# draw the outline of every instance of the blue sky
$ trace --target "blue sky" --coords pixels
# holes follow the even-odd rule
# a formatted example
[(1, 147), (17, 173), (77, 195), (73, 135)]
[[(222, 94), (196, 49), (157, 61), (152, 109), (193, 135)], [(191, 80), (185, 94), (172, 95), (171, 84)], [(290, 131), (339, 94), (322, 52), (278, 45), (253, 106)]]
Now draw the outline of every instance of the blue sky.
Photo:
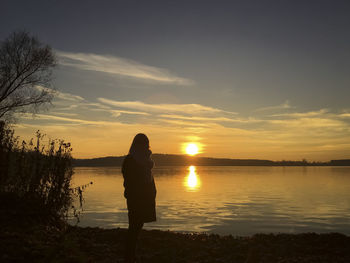
[(30, 1), (6, 1), (1, 1), (0, 38), (4, 38), (15, 29), (26, 29), (53, 47), (59, 59), (59, 65), (55, 72), (54, 84), (59, 92), (50, 109), (37, 115), (34, 119), (30, 116), (22, 116), (17, 129), (18, 134), (28, 138), (38, 126), (53, 137), (60, 137), (72, 142), (76, 157), (90, 157), (125, 154), (134, 135), (138, 132), (144, 132), (149, 135), (154, 152), (181, 153), (185, 143), (194, 142), (199, 145), (203, 156), (246, 158), (327, 160), (333, 158), (349, 158), (350, 154), (350, 29), (350, 4), (346, 1)]

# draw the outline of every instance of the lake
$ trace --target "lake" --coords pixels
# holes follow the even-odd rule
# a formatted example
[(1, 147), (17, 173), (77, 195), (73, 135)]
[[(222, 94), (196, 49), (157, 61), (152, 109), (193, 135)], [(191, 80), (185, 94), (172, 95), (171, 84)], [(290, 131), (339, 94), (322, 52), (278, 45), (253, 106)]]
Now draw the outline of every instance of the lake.
[[(162, 230), (202, 232), (244, 236), (259, 233), (341, 232), (350, 236), (350, 167), (273, 167), (239, 166), (190, 166), (188, 167), (157, 167), (153, 170), (157, 188), (157, 221), (145, 224), (145, 229), (158, 229)], [(127, 228), (128, 224), (126, 204), (123, 194), (123, 178), (119, 167), (101, 167), (93, 168), (77, 167), (72, 181), (73, 185), (82, 185), (94, 181), (84, 192), (84, 208), (78, 225), (108, 228)]]

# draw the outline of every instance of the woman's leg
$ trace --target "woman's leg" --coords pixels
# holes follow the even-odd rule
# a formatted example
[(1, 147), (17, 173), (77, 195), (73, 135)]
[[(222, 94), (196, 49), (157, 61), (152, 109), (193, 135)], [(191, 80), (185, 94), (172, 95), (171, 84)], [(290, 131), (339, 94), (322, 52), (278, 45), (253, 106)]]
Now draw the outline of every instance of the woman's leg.
[(132, 219), (134, 218), (129, 217), (129, 226), (127, 234), (126, 245), (126, 262), (130, 262), (134, 263), (135, 261), (135, 255), (137, 240), (140, 232), (143, 226), (143, 223), (138, 220)]

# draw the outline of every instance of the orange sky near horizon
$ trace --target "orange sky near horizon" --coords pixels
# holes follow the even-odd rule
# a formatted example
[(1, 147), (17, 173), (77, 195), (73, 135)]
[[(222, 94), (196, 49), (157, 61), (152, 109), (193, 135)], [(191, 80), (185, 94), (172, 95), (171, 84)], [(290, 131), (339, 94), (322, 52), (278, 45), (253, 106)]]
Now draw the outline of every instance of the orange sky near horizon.
[(327, 161), (333, 159), (344, 159), (350, 156), (349, 143), (350, 139), (349, 126), (346, 122), (342, 122), (343, 118), (348, 118), (348, 114), (334, 114), (326, 111), (299, 113), (292, 114), (284, 119), (265, 119), (249, 118), (245, 119), (235, 116), (224, 120), (249, 124), (240, 128), (227, 126), (225, 122), (220, 123), (222, 117), (218, 116), (198, 120), (194, 118), (160, 118), (150, 121), (140, 120), (141, 124), (137, 123), (124, 123), (114, 120), (106, 121), (102, 120), (80, 119), (75, 116), (52, 115), (49, 111), (35, 116), (29, 115), (22, 116), (15, 127), (17, 135), (24, 139), (34, 137), (35, 131), (39, 129), (46, 134), (46, 138), (59, 138), (72, 143), (73, 150), (72, 154), (76, 158), (91, 158), (109, 156), (119, 156), (127, 154), (129, 148), (133, 138), (139, 132), (145, 133), (149, 137), (151, 148), (154, 153), (185, 154), (185, 148), (190, 143), (196, 144), (200, 150), (198, 156), (230, 158), (282, 160), (301, 160), (305, 158), (310, 161)]

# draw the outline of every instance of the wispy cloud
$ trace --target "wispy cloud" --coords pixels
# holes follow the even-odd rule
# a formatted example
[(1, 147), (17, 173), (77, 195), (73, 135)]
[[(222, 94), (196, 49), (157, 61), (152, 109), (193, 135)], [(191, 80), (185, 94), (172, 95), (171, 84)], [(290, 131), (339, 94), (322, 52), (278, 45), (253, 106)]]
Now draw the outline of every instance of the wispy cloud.
[(71, 101), (78, 102), (84, 101), (84, 98), (80, 97), (82, 96), (74, 95), (69, 93), (59, 92), (61, 91), (56, 91), (55, 96), (55, 97), (59, 99)]
[[(38, 121), (39, 120), (60, 121), (65, 122), (81, 124), (94, 125), (104, 125), (113, 123), (114, 122), (98, 121), (92, 120), (88, 120), (76, 118), (63, 117), (61, 116), (46, 114), (36, 114), (35, 117)], [(32, 119), (33, 116), (31, 115), (25, 114), (27, 115), (22, 116), (22, 118), (27, 119)]]
[(182, 120), (164, 119), (163, 119), (160, 121), (173, 125), (177, 127), (188, 127), (186, 126), (197, 129), (199, 128), (210, 127), (210, 125), (203, 123), (196, 122), (196, 123), (187, 122)]
[(162, 118), (176, 119), (192, 121), (196, 121), (213, 122), (223, 122), (242, 123), (255, 123), (263, 121), (252, 118), (245, 118), (247, 119), (241, 118), (231, 118), (219, 116), (217, 117), (208, 117), (192, 116), (188, 116), (169, 114), (163, 114), (158, 116)]
[(270, 120), (269, 122), (274, 124), (278, 124), (284, 126), (295, 127), (299, 129), (314, 128), (324, 128), (322, 129), (331, 128), (344, 128), (348, 126), (347, 124), (341, 121), (335, 119), (329, 118), (321, 118), (314, 117), (310, 118), (302, 118), (292, 119), (274, 120)]
[(60, 100), (73, 101), (77, 102), (84, 101), (84, 100), (85, 99), (80, 96), (69, 93), (62, 92), (58, 90), (55, 90), (37, 85), (39, 86), (35, 86), (36, 89), (40, 91), (42, 91), (44, 90), (54, 94), (54, 99), (57, 100), (57, 99)]
[(118, 116), (123, 113), (123, 114), (138, 115), (142, 115), (144, 116), (149, 115), (151, 114), (144, 112), (134, 111), (118, 110), (110, 110), (108, 111), (112, 113), (112, 115), (118, 115)]
[(302, 112), (286, 113), (276, 114), (270, 115), (273, 117), (291, 117), (295, 118), (304, 117), (309, 117), (322, 116), (328, 113), (330, 111), (327, 109), (321, 109), (317, 111)]
[(198, 114), (221, 113), (226, 113), (237, 114), (233, 112), (229, 112), (216, 108), (205, 106), (198, 104), (150, 104), (139, 101), (117, 101), (104, 98), (98, 98), (99, 102), (118, 107), (123, 108), (138, 110), (147, 112), (160, 113), (173, 113), (194, 114)]
[(77, 113), (63, 112), (53, 112), (55, 111), (51, 112), (52, 113), (50, 114), (57, 115), (65, 117), (73, 117), (78, 115)]
[(268, 111), (279, 110), (284, 109), (288, 109), (292, 108), (292, 107), (289, 102), (288, 100), (283, 103), (279, 105), (274, 106), (270, 106), (256, 109), (255, 111), (257, 112)]
[(89, 53), (73, 53), (60, 51), (56, 51), (60, 59), (60, 64), (77, 68), (83, 70), (87, 70), (101, 72), (123, 76), (144, 80), (153, 81), (163, 83), (183, 85), (192, 85), (194, 82), (190, 79), (179, 77), (165, 69), (142, 64), (142, 63), (127, 59), (109, 55), (101, 55)]
[(339, 115), (339, 117), (344, 118), (350, 118), (350, 113), (343, 113)]

